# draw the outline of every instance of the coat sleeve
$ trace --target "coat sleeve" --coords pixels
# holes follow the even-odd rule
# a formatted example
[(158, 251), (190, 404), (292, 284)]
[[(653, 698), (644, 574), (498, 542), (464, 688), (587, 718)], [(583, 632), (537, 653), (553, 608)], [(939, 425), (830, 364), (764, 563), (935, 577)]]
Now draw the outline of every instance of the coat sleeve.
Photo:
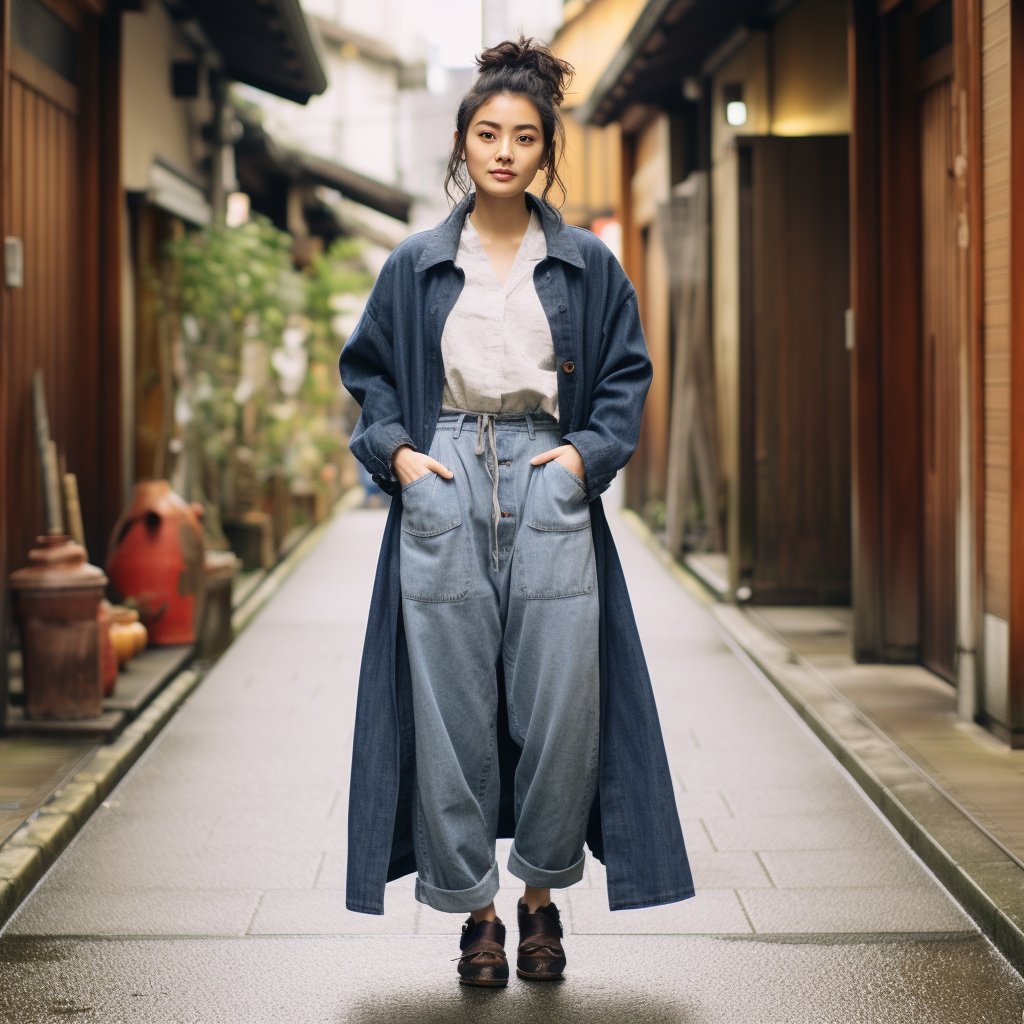
[(638, 443), (644, 402), (652, 379), (653, 371), (640, 321), (635, 291), (616, 259), (609, 254), (610, 264), (608, 288), (609, 299), (603, 320), (601, 349), (593, 387), (589, 418), (586, 428), (566, 435), (564, 439), (578, 449), (585, 466), (589, 501), (607, 489), (615, 475), (631, 457)]
[(371, 475), (372, 479), (388, 493), (393, 493), (399, 488), (390, 463), (392, 455), (402, 444), (416, 448), (404, 427), (400, 399), (396, 385), (395, 364), (390, 311), (382, 307), (379, 296), (388, 294), (392, 268), (385, 266), (356, 327), (342, 350), (339, 365), (342, 382), (361, 407), (361, 414), (350, 440), (350, 450)]

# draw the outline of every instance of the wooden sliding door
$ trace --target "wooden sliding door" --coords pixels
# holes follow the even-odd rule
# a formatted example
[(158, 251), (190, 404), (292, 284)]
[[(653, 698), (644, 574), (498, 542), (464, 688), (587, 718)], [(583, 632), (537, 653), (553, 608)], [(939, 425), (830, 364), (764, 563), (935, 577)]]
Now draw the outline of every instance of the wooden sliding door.
[(739, 552), (739, 585), (749, 587), (753, 601), (776, 603), (848, 603), (850, 588), (850, 477), (849, 354), (844, 347), (844, 317), (849, 301), (848, 154), (846, 136), (792, 138), (764, 137), (740, 141), (740, 293)]

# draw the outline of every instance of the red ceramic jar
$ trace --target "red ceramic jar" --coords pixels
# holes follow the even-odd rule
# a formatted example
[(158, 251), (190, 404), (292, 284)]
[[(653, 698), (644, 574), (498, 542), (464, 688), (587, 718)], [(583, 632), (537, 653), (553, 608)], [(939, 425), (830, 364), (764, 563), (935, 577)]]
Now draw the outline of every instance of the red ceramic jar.
[(195, 641), (197, 613), (201, 610), (204, 581), (204, 551), (200, 519), (202, 506), (187, 503), (173, 491), (167, 480), (144, 480), (136, 484), (134, 500), (121, 516), (112, 534), (107, 562), (107, 571), (114, 586), (126, 599), (131, 598), (149, 632), (149, 641), (155, 645), (191, 644)]

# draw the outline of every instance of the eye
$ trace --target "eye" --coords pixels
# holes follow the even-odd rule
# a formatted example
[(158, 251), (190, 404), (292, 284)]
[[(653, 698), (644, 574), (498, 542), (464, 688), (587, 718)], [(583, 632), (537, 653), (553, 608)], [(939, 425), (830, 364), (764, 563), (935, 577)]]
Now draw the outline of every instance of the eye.
[(479, 134), (482, 139), (489, 140), (494, 139), (495, 136), (490, 131), (486, 131), (486, 130), (479, 133)]
[(532, 136), (528, 135), (520, 135), (517, 139), (518, 142), (523, 143), (532, 143), (534, 140)]

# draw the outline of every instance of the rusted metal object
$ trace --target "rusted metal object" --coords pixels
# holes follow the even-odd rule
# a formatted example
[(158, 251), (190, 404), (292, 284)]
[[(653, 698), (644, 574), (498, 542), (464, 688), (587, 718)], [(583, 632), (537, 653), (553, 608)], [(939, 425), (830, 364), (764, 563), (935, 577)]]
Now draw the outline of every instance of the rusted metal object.
[(119, 667), (119, 660), (112, 636), (112, 630), (113, 620), (111, 614), (111, 605), (105, 600), (101, 600), (98, 609), (98, 621), (103, 692), (104, 697), (112, 696), (115, 688)]
[(88, 564), (85, 549), (65, 536), (51, 535), (38, 538), (39, 547), (29, 552), (29, 565), (10, 575), (10, 586), (15, 595), (22, 642), (25, 715), (30, 718), (66, 720), (95, 717), (101, 713), (103, 693), (98, 606), (108, 579), (100, 568)]
[(134, 499), (122, 515), (112, 532), (106, 567), (113, 584), (122, 595), (137, 607), (153, 645), (191, 644), (195, 641), (197, 617), (201, 611), (204, 585), (204, 549), (200, 521), (202, 506), (187, 503), (173, 491), (167, 480), (146, 480), (137, 482)]

